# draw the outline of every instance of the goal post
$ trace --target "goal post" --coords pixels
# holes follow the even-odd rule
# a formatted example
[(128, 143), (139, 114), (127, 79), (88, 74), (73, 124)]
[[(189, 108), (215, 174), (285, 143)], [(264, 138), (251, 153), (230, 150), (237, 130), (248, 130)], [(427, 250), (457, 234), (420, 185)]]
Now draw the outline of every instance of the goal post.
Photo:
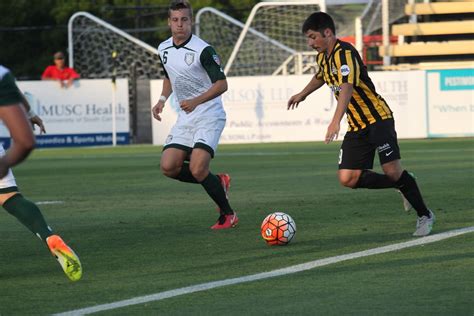
[[(68, 46), (69, 62), (70, 66), (75, 68), (82, 76), (90, 78), (110, 78), (115, 71), (118, 77), (130, 77), (132, 66), (136, 72), (137, 77), (144, 78), (155, 78), (162, 77), (162, 71), (159, 66), (159, 60), (157, 49), (117, 28), (101, 19), (87, 12), (80, 12), (76, 13), (70, 17), (68, 24)], [(112, 52), (117, 52), (115, 58), (112, 58)]]
[[(326, 0), (314, 0), (316, 1), (286, 2), (261, 2), (254, 6), (245, 24), (225, 66), (224, 72), (230, 75), (234, 74), (239, 75), (239, 69), (235, 65), (238, 61), (238, 52), (247, 49), (256, 49), (265, 50), (264, 45), (268, 45), (271, 48), (277, 46), (276, 49), (267, 49), (269, 55), (262, 57), (267, 60), (263, 65), (274, 64), (273, 69), (264, 74), (270, 74), (274, 73), (276, 67), (280, 66), (290, 55), (302, 50), (291, 46), (286, 42), (292, 37), (299, 39), (298, 33), (300, 29), (301, 17), (307, 15), (308, 12), (319, 10), (326, 11)], [(255, 38), (255, 31), (265, 34), (266, 32), (258, 30), (267, 25), (272, 25), (271, 34), (267, 34), (266, 38), (251, 39), (253, 34)], [(282, 49), (282, 44), (290, 49)], [(245, 66), (246, 60), (239, 62)], [(245, 48), (245, 41), (250, 42)], [(275, 43), (280, 43), (281, 45), (275, 45)], [(231, 72), (232, 66), (234, 68)]]

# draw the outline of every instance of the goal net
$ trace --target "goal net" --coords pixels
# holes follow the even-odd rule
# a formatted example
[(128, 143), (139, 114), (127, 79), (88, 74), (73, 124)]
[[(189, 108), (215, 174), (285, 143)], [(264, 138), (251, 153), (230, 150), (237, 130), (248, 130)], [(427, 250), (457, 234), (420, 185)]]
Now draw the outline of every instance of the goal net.
[(75, 68), (79, 72), (83, 78), (109, 78), (115, 76), (121, 77), (152, 78), (159, 78), (163, 77), (156, 48), (154, 48), (104, 21), (86, 12), (77, 12), (70, 19), (68, 25), (69, 49), (69, 60), (70, 66)]
[[(376, 33), (381, 33), (383, 25), (382, 16), (382, 6), (383, 4), (381, 0), (370, 0), (362, 13), (360, 17), (361, 18), (363, 34), (368, 35)], [(386, 2), (389, 6), (389, 10), (388, 23), (391, 24), (395, 22), (401, 18), (405, 16), (404, 9), (406, 3), (407, 5), (407, 0), (391, 0)]]
[(228, 76), (241, 76), (272, 75), (286, 59), (297, 53), (307, 50), (306, 41), (301, 31), (301, 24), (308, 13), (321, 10), (323, 1), (304, 2), (260, 2), (253, 8), (245, 25), (221, 13), (217, 14), (215, 10), (206, 8), (198, 12), (197, 19), (198, 24), (197, 33), (205, 40), (215, 47), (218, 53), (220, 54)]
[[(354, 45), (358, 32), (364, 35), (375, 34), (382, 34), (382, 0), (370, 0), (365, 2), (352, 1), (334, 1), (326, 3), (326, 1), (298, 2), (261, 2), (254, 7), (245, 24), (213, 8), (203, 8), (196, 14), (196, 34), (216, 48), (228, 76), (248, 76), (313, 73), (316, 71), (316, 52), (307, 46), (306, 39), (300, 30), (304, 19), (311, 13), (317, 11), (325, 11), (335, 19), (337, 36), (346, 40), (351, 39)], [(406, 0), (390, 0), (389, 21), (391, 23), (403, 17)], [(362, 31), (356, 28), (356, 18), (360, 18)]]

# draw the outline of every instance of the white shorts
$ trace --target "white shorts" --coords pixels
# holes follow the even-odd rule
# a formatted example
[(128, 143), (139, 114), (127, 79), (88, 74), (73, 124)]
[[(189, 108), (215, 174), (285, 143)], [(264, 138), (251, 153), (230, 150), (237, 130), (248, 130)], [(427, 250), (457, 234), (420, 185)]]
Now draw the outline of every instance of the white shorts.
[(171, 148), (176, 148), (184, 150), (191, 154), (192, 148), (200, 148), (208, 151), (213, 158), (217, 148), (219, 140), (226, 123), (226, 119), (222, 118), (202, 117), (197, 117), (193, 119), (185, 122), (178, 121), (172, 128), (165, 142), (164, 149)]
[[(15, 178), (14, 177), (11, 169), (9, 169), (8, 174), (4, 177), (0, 179), (0, 194), (3, 193), (12, 192), (17, 191)], [(3, 146), (0, 145), (0, 157), (2, 157), (5, 155), (5, 151), (3, 147)], [(9, 190), (7, 189), (12, 188)]]

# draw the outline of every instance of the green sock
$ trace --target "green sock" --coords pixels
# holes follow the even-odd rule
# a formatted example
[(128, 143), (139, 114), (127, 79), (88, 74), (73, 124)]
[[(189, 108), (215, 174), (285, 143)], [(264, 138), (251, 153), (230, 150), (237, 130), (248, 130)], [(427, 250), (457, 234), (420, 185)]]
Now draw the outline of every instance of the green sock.
[(46, 241), (46, 238), (52, 235), (52, 232), (50, 228), (46, 223), (42, 214), (39, 208), (32, 202), (26, 199), (20, 194), (16, 194), (7, 200), (3, 205), (4, 209), (15, 217), (25, 226), (31, 231), (44, 241)]
[(200, 183), (204, 188), (208, 194), (219, 207), (221, 209), (221, 213), (226, 214), (232, 214), (234, 213), (228, 202), (226, 195), (219, 178), (211, 173), (209, 173), (207, 177)]
[(194, 177), (191, 172), (189, 168), (189, 164), (188, 162), (184, 162), (181, 168), (181, 170), (176, 179), (183, 182), (192, 183), (199, 183)]

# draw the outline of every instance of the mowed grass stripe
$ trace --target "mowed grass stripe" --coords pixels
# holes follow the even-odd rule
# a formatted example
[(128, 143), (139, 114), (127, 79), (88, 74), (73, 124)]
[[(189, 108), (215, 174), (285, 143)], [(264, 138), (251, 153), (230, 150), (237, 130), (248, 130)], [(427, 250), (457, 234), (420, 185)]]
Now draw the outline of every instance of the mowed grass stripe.
[(474, 232), (474, 226), (471, 226), (425, 237), (409, 241), (347, 254), (311, 261), (309, 262), (267, 272), (240, 277), (204, 283), (162, 292), (150, 295), (142, 296), (107, 304), (100, 305), (54, 314), (56, 316), (73, 316), (84, 315), (116, 309), (134, 305), (158, 301), (174, 297), (213, 289), (226, 286), (244, 283), (296, 273), (349, 260), (381, 254), (432, 243), (465, 234)]

